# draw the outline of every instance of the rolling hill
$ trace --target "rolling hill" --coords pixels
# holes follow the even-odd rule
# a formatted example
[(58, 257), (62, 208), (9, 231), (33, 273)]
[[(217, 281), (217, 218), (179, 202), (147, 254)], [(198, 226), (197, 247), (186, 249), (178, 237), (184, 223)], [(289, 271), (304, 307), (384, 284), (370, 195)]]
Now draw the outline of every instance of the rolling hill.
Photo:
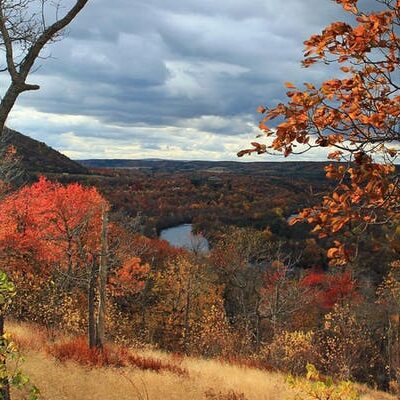
[(171, 173), (180, 172), (207, 172), (215, 174), (224, 173), (228, 173), (250, 175), (267, 175), (270, 177), (284, 177), (288, 178), (297, 177), (301, 177), (305, 179), (320, 181), (325, 179), (325, 173), (323, 167), (329, 163), (325, 162), (259, 162), (223, 161), (194, 161), (174, 160), (152, 159), (90, 159), (86, 160), (78, 160), (81, 164), (89, 168), (99, 168), (122, 169), (142, 170)]
[(6, 127), (4, 143), (15, 147), (21, 159), (23, 168), (30, 173), (47, 173), (62, 174), (85, 175), (89, 174), (89, 169), (103, 168), (141, 170), (156, 172), (174, 173), (179, 172), (207, 172), (216, 175), (227, 173), (249, 175), (267, 175), (270, 179), (274, 178), (280, 180), (281, 178), (292, 179), (302, 178), (306, 180), (320, 182), (325, 179), (324, 167), (327, 162), (251, 162), (229, 161), (196, 161), (153, 159), (99, 159), (73, 160), (42, 142), (36, 140)]
[(18, 154), (21, 158), (22, 167), (27, 171), (31, 173), (55, 173), (78, 174), (88, 174), (88, 169), (84, 166), (53, 149), (44, 143), (33, 139), (14, 130), (7, 128), (5, 129), (4, 144), (9, 145), (13, 145), (16, 149)]

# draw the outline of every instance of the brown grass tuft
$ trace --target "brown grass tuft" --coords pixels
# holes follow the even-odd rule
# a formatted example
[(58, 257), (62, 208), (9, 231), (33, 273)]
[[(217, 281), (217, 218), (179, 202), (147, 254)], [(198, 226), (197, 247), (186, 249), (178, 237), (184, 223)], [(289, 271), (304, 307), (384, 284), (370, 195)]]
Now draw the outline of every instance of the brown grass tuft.
[(240, 393), (233, 390), (229, 390), (229, 391), (225, 393), (223, 392), (216, 392), (213, 388), (206, 390), (205, 395), (207, 400), (247, 400), (247, 399), (243, 393)]
[(230, 357), (219, 358), (219, 361), (224, 364), (234, 365), (251, 369), (257, 369), (263, 371), (270, 371), (268, 372), (276, 371), (276, 369), (266, 362), (258, 359), (252, 358), (248, 358), (238, 357), (228, 356)]
[(38, 325), (34, 324), (29, 325), (29, 329), (27, 324), (19, 324), (7, 322), (7, 330), (11, 329), (12, 337), (12, 341), (16, 344), (18, 348), (24, 351), (43, 351), (46, 347), (50, 337), (52, 336), (50, 332)]

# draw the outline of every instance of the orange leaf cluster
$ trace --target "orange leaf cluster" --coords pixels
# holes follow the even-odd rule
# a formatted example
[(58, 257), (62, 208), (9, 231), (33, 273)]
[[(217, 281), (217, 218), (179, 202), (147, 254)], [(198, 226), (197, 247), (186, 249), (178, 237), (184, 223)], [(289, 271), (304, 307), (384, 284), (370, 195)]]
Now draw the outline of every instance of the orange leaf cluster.
[(148, 264), (142, 265), (140, 258), (131, 258), (126, 261), (115, 273), (114, 276), (110, 277), (110, 281), (111, 291), (115, 297), (122, 296), (128, 294), (135, 294), (143, 289), (147, 278), (150, 271), (150, 267)]
[(64, 186), (41, 177), (37, 183), (27, 186), (5, 198), (0, 204), (0, 247), (4, 254), (8, 255), (11, 263), (7, 268), (14, 269), (30, 269), (35, 266), (43, 271), (46, 266), (50, 267), (55, 263), (60, 267), (65, 269), (79, 266), (91, 260), (83, 260), (81, 256), (91, 257), (100, 250), (100, 231), (102, 210), (107, 209), (108, 205), (95, 188), (86, 188), (78, 184), (72, 184)]
[[(400, 101), (398, 76), (400, 60), (400, 40), (397, 27), (400, 23), (400, 12), (398, 2), (390, 0), (380, 4), (379, 11), (361, 12), (357, 0), (335, 0), (348, 12), (353, 14), (356, 22), (354, 26), (344, 22), (334, 22), (323, 30), (321, 34), (311, 36), (305, 43), (305, 58), (302, 64), (307, 67), (319, 61), (329, 64), (338, 63), (346, 76), (325, 81), (319, 87), (306, 83), (306, 90), (299, 89), (291, 82), (286, 83), (288, 101), (269, 109), (263, 109), (263, 118), (259, 126), (266, 136), (272, 136), (273, 142), (268, 146), (252, 142), (253, 148), (242, 150), (239, 155), (277, 151), (286, 156), (296, 152), (302, 153), (316, 147), (330, 148), (328, 158), (342, 163), (329, 165), (326, 169), (327, 178), (338, 180), (338, 184), (331, 194), (325, 197), (320, 206), (304, 210), (293, 222), (306, 221), (315, 225), (314, 231), (322, 237), (344, 230), (349, 234), (354, 233), (354, 226), (361, 227), (399, 216), (400, 183), (394, 163), (398, 152), (394, 147), (400, 136)], [(339, 243), (329, 254), (336, 263), (344, 264), (350, 254)], [(278, 117), (283, 121), (274, 126), (267, 125)]]

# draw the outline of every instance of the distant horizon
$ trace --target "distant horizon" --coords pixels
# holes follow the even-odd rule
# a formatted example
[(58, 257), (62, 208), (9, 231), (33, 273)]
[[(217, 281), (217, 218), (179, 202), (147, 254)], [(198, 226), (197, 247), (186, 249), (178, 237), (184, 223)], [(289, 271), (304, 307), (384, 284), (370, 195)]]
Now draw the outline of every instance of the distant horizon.
[[(93, 160), (104, 161), (160, 161), (183, 162), (212, 162), (216, 163), (223, 162), (248, 163), (287, 163), (291, 162), (318, 163), (330, 163), (334, 161), (329, 159), (328, 160), (327, 155), (330, 150), (327, 148), (313, 148), (308, 153), (299, 155), (297, 154), (292, 154), (287, 157), (277, 153), (276, 155), (269, 154), (259, 155), (254, 154), (241, 157), (237, 157), (235, 152), (231, 156), (231, 158), (221, 159), (193, 158), (194, 159), (159, 157), (139, 157), (135, 156), (129, 157), (99, 157), (95, 155), (87, 158), (80, 158), (72, 157), (65, 151), (49, 144), (45, 141), (35, 138), (31, 135), (25, 132), (21, 132), (14, 128), (6, 127), (30, 138), (41, 142), (67, 157), (76, 162)], [(317, 157), (313, 158), (313, 150), (317, 155)], [(399, 165), (400, 161), (398, 162), (394, 162), (395, 165)]]
[(319, 163), (332, 162), (332, 160), (296, 160), (288, 158), (279, 157), (279, 160), (258, 160), (255, 158), (251, 160), (246, 161), (242, 159), (238, 158), (238, 160), (218, 160), (196, 159), (179, 159), (157, 158), (97, 158), (75, 159), (71, 158), (71, 160), (78, 162), (83, 161), (160, 161), (183, 162), (199, 162), (222, 163), (226, 162), (233, 163), (252, 163), (250, 162), (265, 163), (289, 162), (298, 163)]

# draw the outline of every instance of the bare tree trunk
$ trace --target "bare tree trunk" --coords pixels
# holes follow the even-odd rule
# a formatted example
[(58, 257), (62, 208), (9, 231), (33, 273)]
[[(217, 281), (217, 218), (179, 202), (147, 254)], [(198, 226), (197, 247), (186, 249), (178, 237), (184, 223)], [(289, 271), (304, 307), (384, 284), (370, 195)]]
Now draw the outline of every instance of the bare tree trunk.
[(186, 293), (186, 298), (184, 324), (184, 350), (187, 355), (189, 352), (189, 341), (191, 332), (190, 331), (190, 319), (191, 297), (191, 277), (189, 276), (187, 284)]
[[(8, 380), (8, 376), (7, 376), (0, 380), (1, 387), (0, 391), (0, 395), (2, 400), (9, 400), (11, 399), (10, 394), (10, 389)], [(0, 315), (0, 336), (1, 340), (3, 340), (4, 330), (4, 315)], [(5, 360), (1, 360), (1, 363), (5, 369), (6, 367), (6, 360), (4, 359)]]
[(273, 334), (274, 338), (277, 332), (278, 313), (279, 301), (279, 284), (277, 284), (275, 288), (275, 293), (273, 309), (272, 322)]
[(91, 348), (95, 347), (96, 343), (96, 332), (95, 309), (95, 298), (96, 272), (95, 263), (93, 263), (92, 267), (89, 281), (88, 286), (88, 337), (89, 347)]
[(21, 91), (17, 89), (16, 85), (12, 83), (9, 87), (0, 104), (0, 134), (2, 134), (4, 129), (7, 118), (15, 103), (17, 98), (21, 92)]
[(107, 211), (103, 208), (102, 219), (101, 246), (101, 251), (99, 273), (99, 300), (97, 320), (96, 343), (97, 347), (102, 348), (104, 344), (105, 340), (105, 327), (106, 305), (107, 298), (106, 294), (106, 290), (108, 270), (108, 262), (107, 258), (108, 252), (108, 240), (107, 236), (108, 224), (108, 215)]

